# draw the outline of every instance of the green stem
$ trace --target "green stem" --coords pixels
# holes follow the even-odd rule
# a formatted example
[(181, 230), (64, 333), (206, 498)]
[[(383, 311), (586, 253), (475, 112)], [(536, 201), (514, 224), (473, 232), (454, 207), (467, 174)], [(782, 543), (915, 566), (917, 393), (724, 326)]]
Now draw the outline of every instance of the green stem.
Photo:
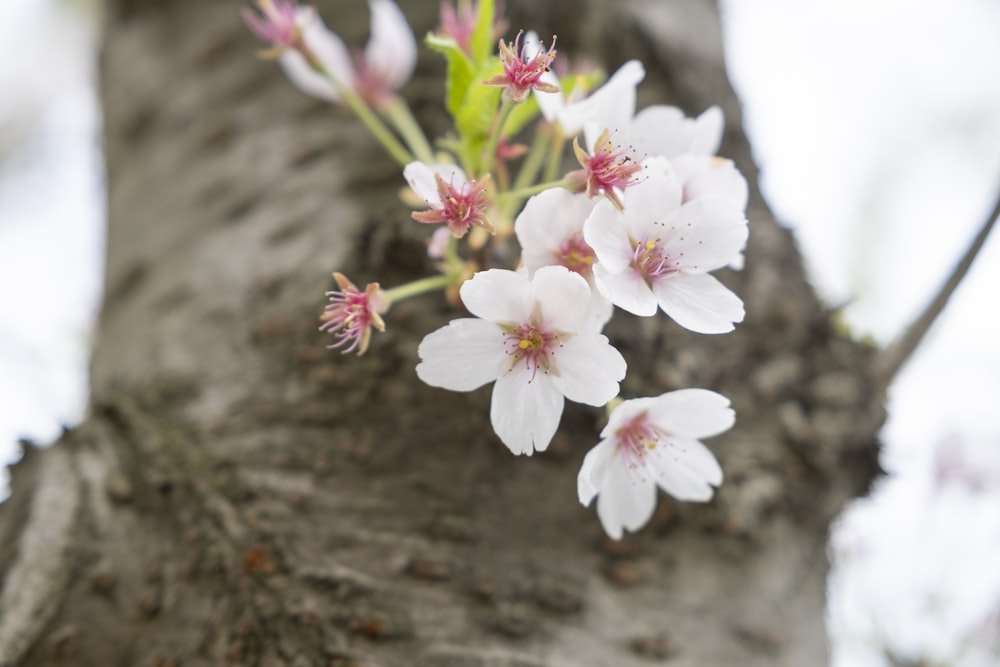
[(549, 145), (549, 134), (540, 122), (535, 135), (534, 142), (524, 160), (513, 185), (514, 190), (522, 189), (534, 182), (539, 172)]
[(301, 48), (300, 51), (312, 68), (327, 79), (341, 98), (354, 112), (393, 159), (403, 167), (413, 161), (413, 157), (372, 110), (360, 95), (334, 77), (323, 65), (319, 59), (305, 48)]
[(505, 203), (511, 200), (517, 201), (525, 199), (533, 195), (552, 188), (567, 187), (566, 178), (561, 180), (542, 183), (516, 190), (511, 190), (497, 195), (493, 200), (497, 203)]
[(431, 291), (443, 289), (455, 283), (456, 279), (454, 274), (449, 273), (447, 274), (441, 274), (424, 278), (389, 289), (384, 292), (385, 297), (390, 305), (402, 300)]
[(491, 172), (495, 159), (496, 151), (502, 132), (504, 126), (514, 107), (514, 102), (504, 93), (501, 97), (501, 105), (494, 123), (493, 130), (481, 159), (481, 172), (486, 173)]
[(395, 97), (389, 104), (382, 108), (383, 113), (395, 127), (419, 160), (427, 165), (435, 162), (434, 153), (426, 137), (405, 101), (401, 98)]
[(565, 137), (562, 128), (557, 123), (554, 127), (553, 140), (550, 147), (549, 159), (544, 176), (544, 180), (549, 181), (555, 180), (561, 166), (563, 150), (565, 142)]

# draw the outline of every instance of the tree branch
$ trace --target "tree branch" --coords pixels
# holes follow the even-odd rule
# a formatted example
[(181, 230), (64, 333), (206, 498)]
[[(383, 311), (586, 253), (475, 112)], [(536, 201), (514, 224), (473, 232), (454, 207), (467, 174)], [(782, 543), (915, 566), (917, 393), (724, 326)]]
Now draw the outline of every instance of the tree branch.
[(984, 245), (1000, 213), (1000, 194), (992, 210), (967, 250), (939, 291), (923, 312), (901, 335), (882, 351), (876, 361), (876, 378), (881, 387), (886, 388), (920, 345), (928, 331), (941, 313), (968, 272), (972, 264)]

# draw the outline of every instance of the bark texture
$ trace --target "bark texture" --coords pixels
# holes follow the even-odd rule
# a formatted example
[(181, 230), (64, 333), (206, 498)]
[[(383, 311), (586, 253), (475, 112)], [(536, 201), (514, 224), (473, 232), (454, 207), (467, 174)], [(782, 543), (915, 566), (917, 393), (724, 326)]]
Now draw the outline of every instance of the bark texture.
[[(622, 395), (629, 397), (692, 386), (715, 389), (732, 398), (739, 420), (731, 432), (710, 442), (728, 476), (717, 498), (707, 506), (677, 506), (664, 497), (646, 530), (619, 543), (605, 541), (594, 513), (576, 502), (575, 474), (600, 425), (599, 411), (569, 405), (551, 451), (531, 459), (514, 457), (493, 437), (488, 420), (489, 388), (463, 395), (427, 388), (414, 375), (417, 341), (455, 315), (438, 295), (403, 302), (389, 314), (389, 329), (362, 359), (327, 351), (316, 321), (333, 270), (389, 286), (427, 273), (421, 233), (396, 195), (404, 181), (352, 117), (299, 95), (272, 65), (253, 60), (254, 42), (238, 18), (238, 3), (194, 0), (119, 0), (109, 5), (102, 63), (109, 207), (106, 292), (92, 368), (90, 417), (49, 450), (29, 449), (12, 474), (12, 498), (0, 507), (0, 665), (158, 666), (177, 665), (511, 667), (773, 665), (798, 667), (825, 663), (823, 600), (828, 525), (846, 501), (864, 490), (875, 472), (876, 434), (883, 418), (883, 398), (868, 369), (875, 352), (839, 336), (805, 280), (792, 239), (754, 195), (746, 271), (722, 276), (747, 303), (747, 319), (734, 333), (716, 337), (690, 334), (662, 318), (617, 322), (608, 332), (631, 364)], [(729, 120), (723, 154), (735, 159), (754, 187), (756, 178), (737, 103), (724, 75), (717, 9), (710, 0), (511, 2), (511, 26), (558, 32), (561, 55), (598, 57), (611, 69), (630, 57), (642, 58), (649, 72), (640, 92), (642, 103), (675, 103), (691, 114), (721, 103)], [(406, 96), (433, 130), (441, 93), (437, 58), (426, 52)], [(330, 26), (358, 45), (366, 38), (368, 6), (347, 0), (320, 4)], [(403, 2), (418, 36), (434, 26), (437, 1)]]

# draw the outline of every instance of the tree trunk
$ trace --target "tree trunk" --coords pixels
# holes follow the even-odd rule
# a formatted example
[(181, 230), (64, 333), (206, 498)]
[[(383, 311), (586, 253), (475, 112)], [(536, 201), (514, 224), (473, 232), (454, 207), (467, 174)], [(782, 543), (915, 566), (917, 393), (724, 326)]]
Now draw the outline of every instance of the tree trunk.
[[(710, 443), (726, 470), (726, 483), (708, 506), (676, 505), (663, 496), (650, 526), (620, 542), (606, 541), (592, 509), (579, 506), (574, 481), (584, 453), (598, 438), (600, 411), (570, 405), (550, 451), (532, 458), (512, 457), (493, 435), (488, 420), (489, 389), (459, 395), (423, 386), (414, 373), (417, 341), (456, 315), (436, 294), (398, 304), (362, 359), (330, 352), (317, 326), (331, 270), (388, 286), (429, 273), (419, 229), (398, 199), (402, 176), (350, 115), (301, 96), (271, 64), (254, 60), (255, 42), (239, 20), (238, 3), (191, 0), (116, 0), (109, 5), (102, 65), (109, 209), (106, 291), (92, 367), (91, 414), (51, 449), (29, 449), (12, 471), (12, 498), (0, 507), (0, 665), (159, 666), (225, 665), (494, 667), (633, 666), (669, 659), (670, 666), (814, 666), (826, 662), (823, 616), (827, 529), (845, 502), (865, 489), (875, 472), (876, 434), (883, 418), (883, 392), (868, 370), (875, 351), (840, 337), (806, 282), (794, 244), (756, 195), (751, 199), (747, 270), (722, 276), (747, 304), (747, 318), (732, 335), (699, 337), (662, 318), (619, 320), (608, 331), (631, 364), (622, 396), (652, 395), (683, 387), (711, 387), (734, 400), (737, 427)], [(692, 114), (721, 103), (729, 119), (723, 154), (735, 159), (754, 187), (756, 178), (737, 103), (724, 74), (717, 9), (710, 0), (512, 2), (510, 25), (558, 34), (561, 55), (601, 57), (610, 69), (635, 56), (647, 64), (642, 103), (674, 103)], [(441, 64), (426, 51), (407, 97), (425, 123), (440, 130)], [(363, 43), (369, 14), (361, 0), (319, 5), (329, 24), (350, 42)], [(403, 2), (418, 37), (434, 26), (437, 1)]]

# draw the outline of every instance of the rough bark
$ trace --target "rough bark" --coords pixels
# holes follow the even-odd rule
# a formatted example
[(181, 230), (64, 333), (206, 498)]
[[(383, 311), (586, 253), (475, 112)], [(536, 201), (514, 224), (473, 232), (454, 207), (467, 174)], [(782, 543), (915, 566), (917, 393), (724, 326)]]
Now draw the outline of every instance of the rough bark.
[[(876, 434), (883, 417), (882, 398), (869, 369), (873, 351), (841, 337), (807, 285), (792, 239), (754, 195), (746, 270), (722, 277), (747, 303), (748, 317), (735, 333), (717, 337), (689, 334), (662, 318), (615, 323), (609, 333), (630, 361), (625, 397), (698, 385), (731, 397), (739, 417), (735, 430), (710, 442), (726, 469), (727, 482), (708, 506), (678, 506), (664, 497), (650, 527), (620, 543), (606, 542), (594, 514), (576, 501), (575, 474), (599, 427), (599, 411), (570, 406), (551, 450), (532, 459), (511, 457), (487, 424), (489, 388), (461, 396), (422, 386), (414, 375), (416, 341), (454, 315), (437, 295), (399, 304), (363, 359), (330, 353), (316, 328), (331, 270), (389, 285), (426, 273), (419, 233), (397, 196), (402, 178), (351, 117), (300, 96), (269, 64), (258, 63), (234, 2), (119, 0), (110, 4), (102, 63), (109, 207), (106, 291), (93, 362), (91, 414), (52, 449), (29, 449), (13, 471), (12, 498), (0, 507), (0, 665), (324, 665), (546, 667), (593, 665), (817, 665), (825, 662), (823, 602), (827, 526), (846, 501), (864, 490), (875, 471)], [(640, 93), (646, 102), (673, 102), (691, 113), (722, 103), (729, 121), (724, 151), (756, 183), (736, 99), (725, 78), (716, 6), (710, 1), (512, 3), (513, 23), (559, 33), (560, 52), (600, 57), (610, 67), (640, 56), (650, 71)], [(441, 96), (438, 62), (427, 54), (407, 97), (430, 125)], [(338, 32), (361, 44), (368, 20), (364, 2), (320, 5)], [(418, 35), (433, 26), (437, 2), (404, 2)]]

